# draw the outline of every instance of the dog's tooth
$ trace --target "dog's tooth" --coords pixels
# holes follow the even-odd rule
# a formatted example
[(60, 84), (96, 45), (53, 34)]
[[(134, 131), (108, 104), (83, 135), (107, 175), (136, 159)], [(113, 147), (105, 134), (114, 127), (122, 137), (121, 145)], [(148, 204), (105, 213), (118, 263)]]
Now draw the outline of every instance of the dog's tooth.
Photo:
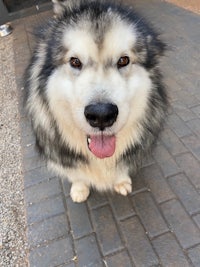
[(89, 145), (91, 141), (91, 140), (88, 136), (87, 142), (88, 140)]

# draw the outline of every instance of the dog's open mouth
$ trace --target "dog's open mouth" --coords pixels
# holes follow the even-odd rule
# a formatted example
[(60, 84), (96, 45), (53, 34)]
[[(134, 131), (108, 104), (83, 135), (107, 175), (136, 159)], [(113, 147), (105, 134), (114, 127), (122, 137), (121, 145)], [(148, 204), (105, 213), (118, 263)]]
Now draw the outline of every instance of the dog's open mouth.
[(116, 139), (115, 135), (106, 135), (102, 134), (100, 135), (91, 135), (87, 137), (87, 141), (89, 150), (97, 157), (102, 159), (107, 157), (111, 157), (114, 154), (115, 150), (116, 143)]

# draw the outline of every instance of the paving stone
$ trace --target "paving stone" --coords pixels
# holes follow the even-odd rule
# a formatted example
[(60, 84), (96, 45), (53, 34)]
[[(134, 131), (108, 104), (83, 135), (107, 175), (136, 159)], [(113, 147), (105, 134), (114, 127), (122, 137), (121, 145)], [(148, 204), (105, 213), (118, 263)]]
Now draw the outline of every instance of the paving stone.
[(20, 122), (20, 126), (21, 134), (22, 138), (33, 133), (32, 129), (31, 122), (27, 117), (25, 117), (21, 119)]
[(196, 244), (200, 243), (200, 232), (189, 216), (185, 211), (177, 200), (172, 200), (161, 205), (162, 209), (166, 219), (167, 220), (170, 227), (175, 234), (180, 243), (183, 247), (185, 249), (195, 245)]
[(154, 202), (149, 192), (144, 192), (134, 196), (132, 199), (134, 206), (134, 207), (142, 222), (150, 238), (152, 238), (156, 236), (166, 232), (169, 230), (160, 212)]
[(200, 196), (184, 174), (179, 174), (170, 178), (169, 177), (169, 182), (172, 188), (183, 204), (190, 215), (198, 212), (199, 210), (200, 212)]
[(29, 158), (24, 158), (23, 161), (24, 172), (30, 171), (35, 169), (38, 168), (46, 166), (46, 162), (43, 158), (42, 160), (37, 154), (36, 156)]
[(186, 123), (189, 128), (199, 137), (200, 137), (200, 119), (194, 119), (192, 120), (191, 120)]
[(73, 263), (65, 264), (58, 267), (76, 267), (76, 265), (72, 262)]
[(68, 213), (71, 226), (72, 230), (72, 234), (75, 239), (78, 238), (79, 238), (92, 232), (92, 229), (90, 221), (88, 215), (87, 208), (85, 203), (74, 203), (70, 197), (66, 200), (67, 203)]
[(178, 267), (187, 267), (191, 266), (183, 253), (181, 248), (174, 237), (171, 233), (167, 233), (163, 235), (159, 237), (158, 237), (152, 241), (155, 249), (161, 261), (162, 266), (169, 267), (173, 267), (171, 266)]
[(100, 255), (96, 239), (94, 235), (90, 235), (78, 240), (75, 240), (75, 249), (77, 252), (77, 257), (78, 266), (85, 266), (90, 267), (88, 266), (95, 267), (105, 267), (105, 266), (102, 259), (101, 260), (101, 255)]
[(145, 167), (151, 165), (155, 163), (155, 161), (152, 156), (153, 155), (147, 157), (143, 160), (142, 165), (142, 167)]
[(68, 180), (69, 179), (61, 177), (61, 180), (63, 188), (64, 193), (66, 198), (70, 196), (71, 184)]
[(38, 202), (39, 202), (52, 196), (57, 195), (61, 193), (61, 188), (60, 183), (58, 178), (57, 177), (50, 180), (45, 181), (36, 185), (34, 185), (25, 189), (25, 197), (26, 203), (30, 203), (32, 204)]
[(27, 223), (30, 224), (42, 221), (43, 220), (65, 212), (64, 204), (63, 203), (62, 196), (56, 196), (58, 197), (51, 198), (40, 202), (29, 206), (27, 210)]
[(91, 190), (90, 196), (89, 197), (87, 201), (88, 204), (91, 209), (99, 207), (108, 203), (108, 201), (106, 193), (97, 192), (96, 190)]
[(188, 250), (188, 255), (192, 262), (195, 267), (200, 267), (200, 245), (199, 245), (196, 247)]
[[(186, 87), (183, 87), (183, 89), (185, 88), (186, 90), (183, 90), (179, 92), (178, 93), (180, 101), (182, 102), (190, 108), (195, 106), (199, 104), (199, 100), (193, 95), (189, 92), (188, 93), (188, 88)], [(184, 84), (182, 85), (184, 86)]]
[(70, 238), (63, 238), (65, 239), (58, 240), (51, 243), (43, 247), (40, 247), (35, 249), (30, 252), (29, 260), (30, 262), (30, 266), (39, 267), (52, 267), (60, 265), (70, 261), (74, 256), (74, 254), (72, 248), (72, 244)]
[(127, 252), (125, 251), (121, 251), (123, 252), (117, 252), (119, 253), (106, 257), (106, 259), (105, 260), (107, 265), (105, 266), (110, 267), (130, 267), (134, 266), (132, 265), (129, 257)]
[(175, 155), (186, 152), (187, 150), (186, 148), (179, 139), (174, 132), (170, 129), (165, 129), (162, 134), (161, 137), (161, 139), (167, 149), (170, 153), (170, 154)]
[(188, 136), (183, 138), (182, 139), (183, 142), (186, 146), (199, 161), (200, 161), (200, 139), (197, 137), (193, 135)]
[(136, 194), (142, 191), (146, 191), (147, 189), (144, 179), (143, 175), (141, 171), (139, 171), (138, 174), (131, 177), (132, 179), (132, 194)]
[(108, 205), (94, 210), (92, 210), (92, 217), (95, 231), (97, 235), (98, 240), (102, 250), (104, 256), (120, 249), (123, 247), (114, 218), (113, 218), (111, 210), (109, 206)]
[(175, 112), (183, 121), (188, 121), (196, 118), (196, 114), (195, 114), (187, 107), (182, 103), (178, 102), (180, 101), (176, 101), (172, 103), (173, 107), (173, 108)]
[(192, 134), (192, 132), (189, 127), (187, 127), (183, 121), (175, 114), (171, 114), (168, 119), (167, 123), (171, 129), (175, 132), (178, 137), (182, 137)]
[(68, 235), (69, 229), (68, 223), (67, 221), (66, 214), (63, 214), (56, 216), (45, 220), (39, 223), (34, 224), (28, 227), (28, 241), (31, 247), (37, 246), (52, 240), (60, 238)]
[(181, 170), (183, 170), (188, 177), (191, 182), (197, 187), (200, 187), (200, 164), (194, 157), (194, 156), (189, 153), (185, 153), (187, 154), (180, 155), (175, 158), (176, 161), (179, 166), (180, 166)]
[(48, 171), (46, 167), (46, 166), (38, 168), (37, 168), (24, 173), (24, 182), (25, 188), (31, 186), (37, 185), (37, 184), (48, 180), (53, 177), (54, 177), (54, 174)]
[(195, 113), (199, 118), (200, 116), (200, 105), (197, 106), (192, 108), (191, 109), (193, 113)]
[(33, 143), (29, 143), (25, 145), (22, 147), (22, 151), (24, 158), (32, 158), (37, 156), (37, 157), (39, 156), (38, 153), (35, 148), (35, 142)]
[(200, 230), (200, 214), (197, 214), (197, 215), (193, 217), (195, 221), (199, 228)]
[(21, 143), (22, 147), (22, 151), (25, 152), (24, 157), (25, 158), (30, 158), (33, 153), (39, 157), (39, 155), (36, 149), (35, 144), (35, 136), (34, 138), (33, 134), (28, 134), (30, 135), (27, 135), (23, 137), (22, 136)]
[(140, 222), (136, 216), (133, 217), (128, 219), (127, 219), (121, 223), (122, 230), (127, 247), (134, 263), (136, 267), (142, 267), (155, 266), (159, 264), (158, 258), (157, 257), (150, 243)]
[(118, 194), (114, 194), (114, 195), (109, 197), (112, 208), (116, 218), (120, 220), (121, 219), (125, 218), (134, 214), (135, 214), (135, 212), (133, 208), (132, 204), (129, 198)]
[(154, 157), (155, 159), (158, 163), (165, 177), (167, 177), (178, 173), (180, 170), (178, 166), (172, 157), (163, 145), (158, 145), (160, 146), (157, 146), (155, 151), (154, 152)]
[(171, 199), (175, 197), (165, 178), (163, 176), (157, 165), (153, 165), (142, 169), (142, 172), (144, 176), (145, 181), (148, 187), (151, 191), (153, 193), (154, 197), (158, 203), (162, 203), (163, 202)]

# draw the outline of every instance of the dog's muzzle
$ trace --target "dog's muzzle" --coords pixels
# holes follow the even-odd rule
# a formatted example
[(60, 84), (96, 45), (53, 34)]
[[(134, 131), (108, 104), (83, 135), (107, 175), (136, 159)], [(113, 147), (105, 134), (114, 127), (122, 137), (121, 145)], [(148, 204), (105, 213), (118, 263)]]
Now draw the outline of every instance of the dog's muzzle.
[(91, 126), (95, 128), (99, 128), (99, 130), (103, 131), (106, 127), (110, 127), (113, 125), (117, 118), (118, 114), (118, 108), (115, 104), (107, 103), (94, 103), (96, 104), (91, 104), (85, 107), (84, 114), (87, 121), (90, 125)]

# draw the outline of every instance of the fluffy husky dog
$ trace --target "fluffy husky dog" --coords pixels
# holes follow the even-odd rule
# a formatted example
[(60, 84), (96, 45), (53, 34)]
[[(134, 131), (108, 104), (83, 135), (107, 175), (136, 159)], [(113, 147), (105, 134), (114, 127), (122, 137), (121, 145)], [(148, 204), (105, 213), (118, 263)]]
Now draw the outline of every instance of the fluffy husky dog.
[(26, 75), (26, 106), (32, 121), (33, 128), (36, 138), (36, 145), (39, 151), (47, 160), (49, 166), (58, 174), (69, 179), (72, 184), (71, 189), (72, 201), (81, 202), (86, 200), (92, 187), (100, 191), (107, 190), (113, 190), (123, 195), (130, 193), (132, 189), (130, 174), (134, 173), (141, 163), (141, 159), (147, 154), (157, 137), (160, 130), (166, 113), (167, 98), (158, 66), (159, 60), (165, 49), (165, 45), (159, 38), (158, 34), (139, 15), (129, 8), (113, 2), (89, 0), (85, 1), (62, 1), (54, 0), (56, 17), (49, 22), (38, 34), (38, 42)]

